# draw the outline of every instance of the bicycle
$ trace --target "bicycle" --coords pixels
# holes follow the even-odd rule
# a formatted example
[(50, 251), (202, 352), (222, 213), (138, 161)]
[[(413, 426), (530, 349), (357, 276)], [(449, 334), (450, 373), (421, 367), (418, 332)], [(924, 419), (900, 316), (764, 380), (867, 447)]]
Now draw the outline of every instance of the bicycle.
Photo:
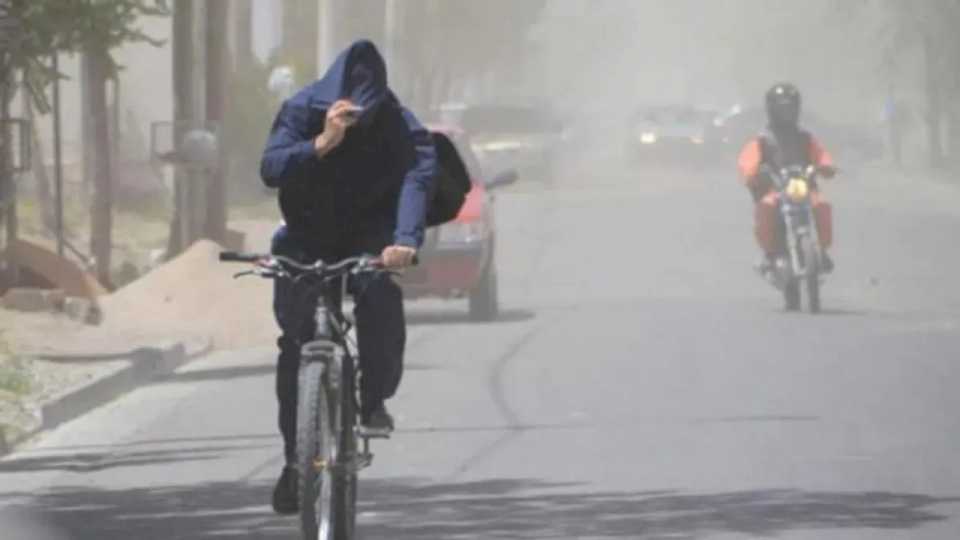
[(356, 521), (357, 473), (372, 464), (371, 439), (388, 439), (389, 433), (364, 429), (358, 421), (357, 367), (348, 336), (352, 324), (344, 317), (339, 302), (334, 301), (331, 286), (337, 284), (344, 291), (349, 277), (364, 274), (392, 274), (374, 257), (352, 257), (330, 265), (320, 261), (307, 265), (283, 256), (222, 252), (219, 257), (221, 262), (241, 262), (254, 264), (253, 270), (238, 273), (234, 277), (252, 275), (270, 279), (284, 279), (299, 283), (307, 282), (312, 288), (306, 298), (317, 299), (314, 314), (316, 329), (312, 340), (302, 345), (298, 380), (297, 447), (298, 494), (302, 532), (306, 540), (353, 540)]

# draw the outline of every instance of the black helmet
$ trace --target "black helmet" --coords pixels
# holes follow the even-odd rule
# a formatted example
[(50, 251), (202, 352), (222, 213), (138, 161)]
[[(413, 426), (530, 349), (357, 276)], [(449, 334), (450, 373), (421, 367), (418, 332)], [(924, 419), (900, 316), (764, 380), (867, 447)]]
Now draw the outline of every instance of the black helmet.
[(766, 109), (771, 128), (797, 128), (801, 107), (801, 96), (799, 90), (791, 83), (778, 83), (768, 90), (765, 97)]

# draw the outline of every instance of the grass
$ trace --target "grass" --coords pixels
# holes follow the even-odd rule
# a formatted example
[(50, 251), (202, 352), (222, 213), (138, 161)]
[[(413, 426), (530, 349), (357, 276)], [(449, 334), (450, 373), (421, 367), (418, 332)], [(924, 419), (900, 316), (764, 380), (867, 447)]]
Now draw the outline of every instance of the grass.
[(22, 363), (15, 359), (8, 359), (6, 360), (0, 360), (0, 390), (16, 395), (24, 395), (30, 392), (31, 386), (31, 382), (30, 377)]
[(26, 395), (31, 389), (31, 378), (28, 369), (24, 362), (13, 354), (1, 334), (0, 337), (0, 392), (4, 392), (16, 395)]
[(0, 456), (10, 450), (9, 445), (21, 437), (26, 431), (27, 422), (23, 421), (22, 409), (21, 398), (31, 391), (33, 384), (27, 365), (12, 353), (0, 333)]

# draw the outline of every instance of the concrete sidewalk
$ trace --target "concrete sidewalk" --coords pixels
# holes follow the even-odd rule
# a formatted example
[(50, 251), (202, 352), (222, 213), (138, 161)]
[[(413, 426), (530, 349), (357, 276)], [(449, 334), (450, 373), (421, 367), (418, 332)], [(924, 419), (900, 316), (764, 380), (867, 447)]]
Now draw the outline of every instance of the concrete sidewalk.
[(47, 353), (27, 356), (33, 379), (44, 381), (37, 389), (12, 406), (22, 407), (24, 420), (13, 425), (0, 424), (0, 455), (4, 455), (44, 431), (80, 416), (154, 379), (170, 374), (190, 360), (204, 355), (212, 349), (212, 340), (205, 338), (183, 338), (145, 342), (124, 350), (113, 348), (99, 352), (85, 348), (72, 352)]

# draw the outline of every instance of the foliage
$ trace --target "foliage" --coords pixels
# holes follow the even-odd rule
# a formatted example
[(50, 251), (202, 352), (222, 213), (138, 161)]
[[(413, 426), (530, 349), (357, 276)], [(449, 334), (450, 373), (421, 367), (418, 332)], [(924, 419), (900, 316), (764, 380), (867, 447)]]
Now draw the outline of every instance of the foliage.
[(16, 394), (25, 394), (30, 390), (31, 382), (30, 376), (22, 361), (13, 356), (8, 346), (0, 333), (0, 391), (4, 391)]
[(142, 32), (136, 22), (142, 16), (162, 16), (171, 13), (164, 0), (8, 0), (8, 15), (18, 21), (20, 30), (10, 50), (12, 54), (5, 67), (14, 71), (21, 70), (36, 106), (43, 113), (50, 109), (43, 90), (58, 75), (45, 62), (54, 52), (83, 52), (105, 55), (110, 76), (115, 75), (119, 67), (108, 54), (111, 49), (127, 42), (144, 42), (156, 45), (161, 43)]

